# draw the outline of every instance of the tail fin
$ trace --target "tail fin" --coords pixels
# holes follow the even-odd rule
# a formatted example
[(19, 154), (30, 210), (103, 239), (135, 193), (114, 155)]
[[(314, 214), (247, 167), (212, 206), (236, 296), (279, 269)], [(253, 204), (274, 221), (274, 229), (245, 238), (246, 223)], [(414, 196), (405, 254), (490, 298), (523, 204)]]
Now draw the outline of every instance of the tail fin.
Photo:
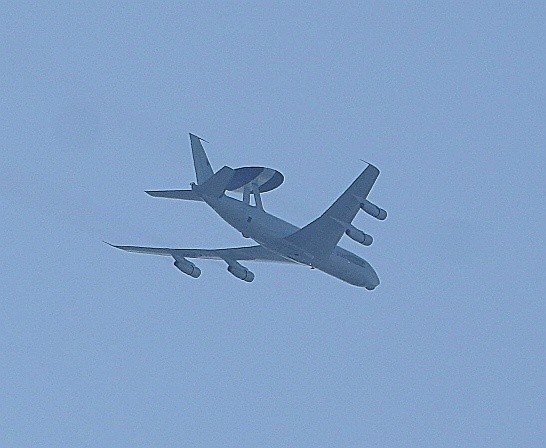
[(222, 196), (226, 190), (230, 181), (234, 175), (234, 170), (226, 165), (221, 169), (203, 184), (193, 185), (191, 188), (201, 195), (218, 198)]
[(190, 133), (190, 139), (195, 170), (196, 174), (197, 184), (202, 184), (212, 177), (214, 173), (203, 147), (200, 138)]

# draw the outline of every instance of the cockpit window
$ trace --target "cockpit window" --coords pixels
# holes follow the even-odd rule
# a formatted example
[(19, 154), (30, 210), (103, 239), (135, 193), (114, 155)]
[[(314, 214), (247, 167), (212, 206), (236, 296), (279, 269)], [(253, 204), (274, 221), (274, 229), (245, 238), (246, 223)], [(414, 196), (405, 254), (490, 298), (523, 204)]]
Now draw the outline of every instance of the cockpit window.
[(350, 253), (342, 253), (341, 256), (346, 259), (360, 266), (365, 267), (367, 266), (367, 264), (364, 260), (357, 256)]

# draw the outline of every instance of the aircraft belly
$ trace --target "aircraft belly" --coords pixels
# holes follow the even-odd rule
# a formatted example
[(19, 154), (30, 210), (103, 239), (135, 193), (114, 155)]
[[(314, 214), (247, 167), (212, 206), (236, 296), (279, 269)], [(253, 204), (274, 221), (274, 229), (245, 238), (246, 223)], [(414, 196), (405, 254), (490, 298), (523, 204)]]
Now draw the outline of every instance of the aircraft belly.
[(283, 220), (247, 204), (230, 197), (224, 197), (214, 203), (209, 203), (213, 208), (226, 222), (246, 236), (255, 240), (262, 239), (272, 239), (283, 238), (297, 231), (299, 228)]
[(328, 261), (321, 263), (316, 267), (322, 271), (341, 280), (353, 285), (358, 286), (365, 286), (365, 280), (362, 272), (359, 271), (358, 267), (350, 264), (341, 263), (334, 259), (329, 259)]
[(289, 241), (286, 237), (296, 232), (299, 228), (259, 209), (232, 198), (225, 196), (215, 201), (207, 201), (212, 208), (229, 224), (247, 237), (252, 239), (273, 253), (301, 264), (313, 267), (352, 285), (372, 289), (379, 285), (379, 280), (373, 268), (366, 262), (358, 257), (362, 266), (349, 260), (341, 254), (347, 251), (338, 247), (327, 258), (318, 258)]
[(317, 268), (326, 273), (355, 286), (364, 287), (371, 289), (375, 288), (380, 283), (376, 273), (370, 265), (364, 266), (360, 266), (345, 259), (339, 256), (334, 252), (329, 258), (316, 266)]

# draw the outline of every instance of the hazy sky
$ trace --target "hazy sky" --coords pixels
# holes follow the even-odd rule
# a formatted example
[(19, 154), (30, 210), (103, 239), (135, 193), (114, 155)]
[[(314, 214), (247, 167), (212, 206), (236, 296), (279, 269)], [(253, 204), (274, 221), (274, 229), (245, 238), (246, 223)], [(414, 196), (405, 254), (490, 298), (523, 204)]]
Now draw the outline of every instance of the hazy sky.
[[(421, 7), (395, 2), (312, 3), (294, 8), (290, 3), (226, 2), (176, 4), (86, 2), (3, 2), (0, 14), (0, 167), (0, 447), (72, 446), (283, 446), (408, 446), (455, 447), (544, 446), (544, 429), (545, 149), (545, 6), (540, 2), (425, 2)], [(280, 189), (263, 195), (265, 209), (300, 226), (319, 216), (365, 167), (360, 158), (373, 162), (382, 172), (369, 198), (390, 212), (384, 223), (360, 213), (353, 223), (376, 238), (369, 249), (344, 238), (342, 244), (370, 261), (383, 282), (373, 293), (299, 266), (249, 264), (257, 279), (249, 285), (228, 274), (224, 262), (199, 261), (203, 274), (197, 281), (177, 271), (168, 258), (122, 253), (102, 243), (214, 248), (250, 244), (203, 204), (156, 199), (143, 194), (146, 189), (186, 188), (194, 178), (188, 131), (210, 140), (205, 146), (213, 167), (261, 165), (279, 169), (287, 179)]]

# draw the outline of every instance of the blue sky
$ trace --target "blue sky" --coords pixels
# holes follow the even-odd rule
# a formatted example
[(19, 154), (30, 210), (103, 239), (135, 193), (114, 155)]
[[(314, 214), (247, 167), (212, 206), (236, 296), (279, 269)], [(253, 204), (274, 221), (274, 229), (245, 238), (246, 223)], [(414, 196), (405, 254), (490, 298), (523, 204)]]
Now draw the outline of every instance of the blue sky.
[[(417, 6), (400, 2), (291, 4), (239, 2), (149, 3), (114, 5), (110, 2), (4, 3), (0, 17), (1, 152), (0, 373), (0, 446), (541, 446), (544, 442), (544, 277), (545, 8), (541, 3), (445, 2)], [(257, 279), (249, 285), (230, 276), (222, 262), (201, 261), (202, 275), (197, 281), (179, 273), (168, 259), (117, 252), (103, 243), (215, 248), (249, 243), (202, 204), (155, 199), (143, 194), (146, 189), (186, 188), (194, 178), (187, 132), (207, 138), (206, 150), (214, 167), (261, 165), (281, 170), (287, 181), (262, 199), (267, 210), (301, 226), (315, 218), (354, 180), (368, 159), (382, 170), (369, 198), (390, 212), (384, 223), (359, 214), (354, 223), (376, 239), (369, 249), (343, 239), (343, 245), (368, 259), (383, 282), (372, 294), (303, 267), (249, 264)]]

